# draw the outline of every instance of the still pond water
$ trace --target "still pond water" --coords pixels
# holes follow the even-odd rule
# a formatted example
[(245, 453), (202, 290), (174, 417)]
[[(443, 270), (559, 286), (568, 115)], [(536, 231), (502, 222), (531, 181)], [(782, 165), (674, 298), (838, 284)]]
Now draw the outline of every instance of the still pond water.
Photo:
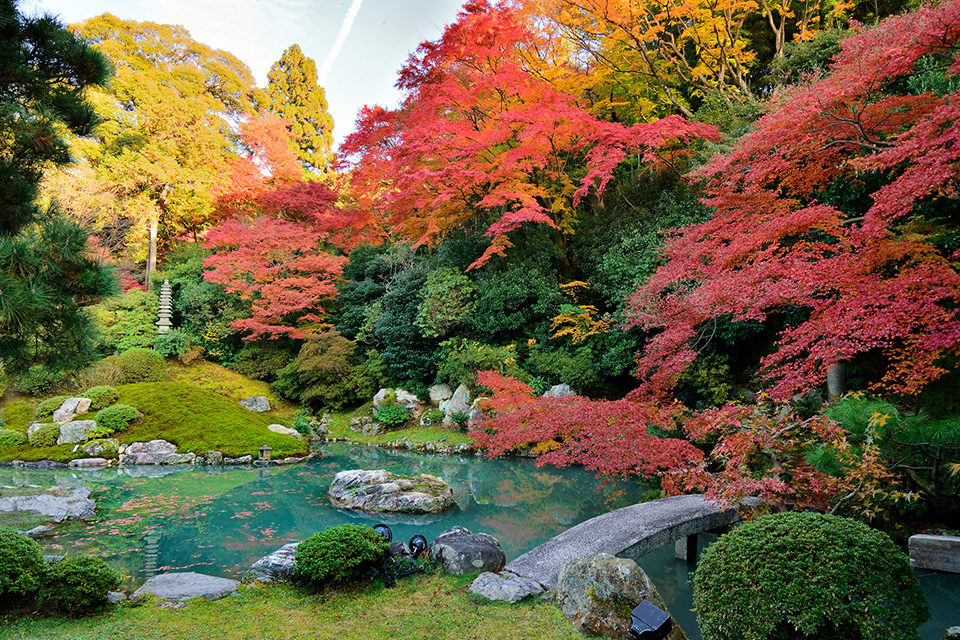
[[(397, 539), (407, 540), (417, 532), (430, 539), (455, 524), (490, 533), (499, 538), (509, 560), (578, 523), (612, 509), (636, 503), (643, 490), (634, 483), (604, 483), (582, 469), (537, 468), (530, 460), (487, 460), (470, 457), (431, 456), (338, 444), (324, 447), (322, 457), (299, 466), (261, 468), (205, 468), (185, 469), (141, 467), (84, 471), (37, 471), (0, 469), (0, 485), (39, 484), (84, 484), (91, 487), (98, 504), (96, 519), (60, 524), (57, 537), (41, 540), (46, 554), (99, 555), (127, 576), (125, 588), (132, 589), (157, 572), (187, 570), (239, 578), (253, 562), (287, 542), (298, 541), (325, 527), (345, 523), (389, 523)], [(452, 486), (459, 508), (437, 516), (386, 515), (376, 516), (333, 509), (325, 496), (335, 472), (353, 468), (383, 468), (402, 474), (429, 473), (443, 478)], [(698, 640), (690, 584), (693, 566), (673, 559), (672, 545), (645, 556), (640, 563), (658, 586), (673, 615), (694, 640)], [(946, 627), (960, 623), (960, 576), (923, 571), (920, 576), (934, 615), (923, 629), (923, 640), (938, 640)], [(712, 536), (701, 536), (701, 548), (712, 540)]]

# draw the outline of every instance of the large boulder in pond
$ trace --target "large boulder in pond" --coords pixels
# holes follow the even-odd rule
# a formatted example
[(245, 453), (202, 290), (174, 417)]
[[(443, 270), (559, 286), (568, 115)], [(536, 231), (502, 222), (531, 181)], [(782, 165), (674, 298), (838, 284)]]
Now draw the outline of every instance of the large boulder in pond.
[(69, 444), (82, 442), (86, 440), (88, 436), (96, 427), (96, 422), (92, 420), (80, 420), (78, 421), (71, 421), (61, 425), (57, 444)]
[(241, 406), (252, 412), (261, 413), (270, 411), (271, 407), (268, 399), (264, 396), (251, 396), (240, 401)]
[(138, 598), (148, 594), (165, 601), (182, 602), (198, 598), (209, 600), (215, 600), (229, 596), (235, 595), (240, 584), (238, 581), (191, 572), (160, 574), (152, 577), (142, 586), (134, 592), (133, 597)]
[(254, 563), (243, 577), (243, 582), (250, 582), (257, 581), (266, 583), (290, 581), (295, 564), (295, 551), (300, 543), (291, 543), (285, 545)]
[[(645, 599), (666, 612), (666, 606), (655, 586), (644, 571), (632, 560), (601, 553), (591, 558), (573, 560), (561, 570), (556, 587), (556, 598), (564, 616), (580, 629), (586, 632), (607, 637), (629, 639), (631, 621), (630, 612)], [(667, 640), (687, 640), (687, 636), (675, 621)]]
[(444, 481), (434, 476), (423, 474), (416, 476), (401, 476), (382, 470), (358, 470), (342, 471), (336, 474), (328, 492), (331, 502), (335, 507), (373, 512), (430, 513), (438, 513), (454, 506), (455, 502), (452, 491)]
[(83, 414), (87, 412), (91, 405), (91, 400), (87, 398), (82, 398), (77, 397), (73, 398), (69, 398), (62, 403), (60, 407), (52, 414), (52, 419), (55, 423), (63, 425), (74, 420), (75, 416)]
[(161, 439), (145, 442), (136, 442), (129, 444), (119, 458), (120, 466), (145, 465), (165, 465), (192, 464), (197, 457), (192, 453), (176, 454), (176, 445)]
[(440, 533), (429, 546), (429, 555), (441, 565), (446, 573), (453, 575), (462, 575), (479, 572), (500, 572), (506, 564), (505, 554), (494, 536), (484, 533), (472, 533), (464, 527), (457, 526)]

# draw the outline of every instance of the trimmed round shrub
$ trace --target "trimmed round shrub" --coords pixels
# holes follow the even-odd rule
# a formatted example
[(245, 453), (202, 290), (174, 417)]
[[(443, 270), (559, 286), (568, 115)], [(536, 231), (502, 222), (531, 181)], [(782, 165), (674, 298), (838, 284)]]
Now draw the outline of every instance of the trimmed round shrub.
[(115, 358), (115, 364), (122, 370), (122, 383), (153, 382), (165, 380), (165, 362), (162, 356), (152, 349), (134, 348), (122, 353)]
[(409, 418), (409, 412), (407, 408), (401, 405), (384, 405), (377, 408), (376, 413), (376, 420), (389, 427), (398, 427), (404, 425)]
[(311, 536), (297, 547), (295, 554), (294, 580), (304, 586), (314, 589), (350, 582), (365, 577), (371, 568), (384, 560), (389, 548), (389, 544), (386, 539), (370, 527), (352, 524), (345, 524), (328, 528)]
[(51, 566), (46, 595), (54, 597), (61, 612), (68, 615), (80, 615), (103, 607), (107, 602), (108, 592), (119, 587), (122, 577), (101, 559), (89, 557), (73, 557), (58, 561)]
[(0, 447), (15, 447), (27, 443), (27, 436), (22, 432), (11, 429), (0, 429)]
[(89, 388), (82, 396), (91, 400), (90, 410), (99, 410), (110, 406), (119, 400), (119, 394), (114, 387), (107, 385), (102, 385)]
[(53, 423), (41, 425), (29, 438), (29, 443), (35, 447), (47, 447), (56, 445), (60, 431), (60, 425)]
[(42, 395), (55, 390), (63, 382), (63, 376), (59, 371), (45, 367), (41, 365), (35, 365), (30, 367), (27, 371), (19, 375), (17, 379), (17, 387), (23, 393), (29, 395)]
[(94, 418), (97, 424), (96, 433), (101, 437), (120, 431), (124, 429), (139, 417), (139, 411), (135, 408), (125, 404), (114, 404), (99, 411)]
[(0, 528), (0, 608), (8, 604), (15, 604), (34, 597), (42, 586), (48, 569), (42, 555), (40, 546), (28, 537), (8, 529)]
[(66, 400), (70, 397), (62, 394), (45, 399), (38, 404), (34, 412), (35, 419), (41, 421), (50, 418), (56, 410), (58, 410), (65, 400)]
[(929, 617), (924, 595), (906, 557), (887, 535), (854, 520), (821, 514), (805, 512), (767, 515), (737, 527), (708, 548), (698, 564), (694, 580), (694, 601), (703, 640), (916, 640), (918, 627)]

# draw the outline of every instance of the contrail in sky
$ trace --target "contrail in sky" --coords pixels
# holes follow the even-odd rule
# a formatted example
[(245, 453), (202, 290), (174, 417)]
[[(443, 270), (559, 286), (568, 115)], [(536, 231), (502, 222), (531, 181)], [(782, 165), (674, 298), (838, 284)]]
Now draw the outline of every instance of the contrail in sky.
[(318, 84), (322, 86), (325, 82), (329, 73), (347, 38), (362, 4), (363, 0), (353, 0), (344, 18), (331, 49), (323, 63), (318, 75)]

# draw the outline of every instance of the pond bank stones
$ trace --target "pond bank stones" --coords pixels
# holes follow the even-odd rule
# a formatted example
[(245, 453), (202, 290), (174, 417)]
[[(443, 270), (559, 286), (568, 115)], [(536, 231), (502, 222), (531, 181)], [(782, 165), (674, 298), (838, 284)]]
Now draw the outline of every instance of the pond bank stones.
[(335, 507), (374, 512), (424, 513), (439, 513), (455, 505), (453, 494), (448, 485), (439, 478), (425, 474), (414, 476), (401, 476), (382, 470), (365, 470), (359, 469), (338, 472), (335, 477), (327, 494)]
[(498, 573), (488, 572), (481, 573), (473, 582), (470, 587), (471, 592), (493, 601), (505, 601), (512, 604), (530, 596), (541, 594), (545, 591), (542, 585), (530, 578), (519, 576), (508, 571), (502, 571)]
[(285, 545), (254, 563), (243, 577), (243, 582), (250, 582), (257, 581), (266, 583), (279, 582), (286, 582), (290, 580), (295, 563), (295, 552), (299, 543), (291, 543)]

